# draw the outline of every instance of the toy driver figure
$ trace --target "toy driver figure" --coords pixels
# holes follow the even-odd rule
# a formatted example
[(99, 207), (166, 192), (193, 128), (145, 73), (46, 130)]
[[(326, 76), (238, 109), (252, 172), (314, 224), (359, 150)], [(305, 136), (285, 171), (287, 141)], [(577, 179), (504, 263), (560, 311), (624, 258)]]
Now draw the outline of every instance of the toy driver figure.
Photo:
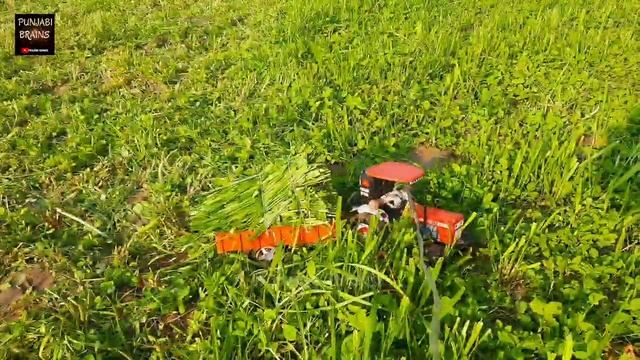
[(355, 219), (358, 224), (356, 230), (361, 233), (364, 234), (368, 233), (369, 226), (370, 220), (372, 216), (377, 216), (379, 219), (381, 224), (388, 223), (389, 221), (389, 216), (384, 210), (380, 209), (380, 204), (383, 202), (379, 199), (374, 199), (365, 204), (356, 207), (351, 211), (357, 212)]
[(358, 223), (357, 231), (367, 234), (371, 216), (378, 216), (382, 224), (389, 223), (390, 219), (394, 220), (400, 218), (409, 200), (409, 196), (404, 190), (394, 189), (394, 190), (385, 194), (378, 199), (371, 200), (366, 204), (360, 205), (352, 210), (358, 213), (356, 219)]
[(394, 190), (383, 195), (380, 199), (386, 212), (389, 214), (391, 219), (395, 220), (401, 217), (402, 213), (406, 206), (409, 200), (409, 195), (404, 190), (398, 189), (394, 189)]

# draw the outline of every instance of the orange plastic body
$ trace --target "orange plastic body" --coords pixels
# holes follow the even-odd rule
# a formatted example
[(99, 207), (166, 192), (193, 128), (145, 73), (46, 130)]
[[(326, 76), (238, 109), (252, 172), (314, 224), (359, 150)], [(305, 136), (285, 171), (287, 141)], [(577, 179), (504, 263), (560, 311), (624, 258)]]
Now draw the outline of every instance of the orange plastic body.
[(462, 234), (462, 227), (464, 223), (464, 215), (459, 213), (451, 212), (446, 210), (424, 206), (416, 203), (416, 211), (418, 215), (418, 219), (420, 223), (424, 224), (431, 229), (432, 233), (436, 236), (436, 240), (446, 245), (450, 245), (456, 241), (459, 240)]
[(318, 225), (305, 227), (299, 226), (277, 226), (271, 227), (265, 232), (257, 236), (253, 231), (249, 230), (234, 232), (220, 232), (216, 234), (216, 245), (218, 253), (237, 252), (242, 252), (246, 253), (258, 250), (265, 247), (276, 247), (281, 243), (287, 246), (298, 246), (313, 245), (317, 243), (333, 237), (334, 233), (334, 224), (322, 224)]

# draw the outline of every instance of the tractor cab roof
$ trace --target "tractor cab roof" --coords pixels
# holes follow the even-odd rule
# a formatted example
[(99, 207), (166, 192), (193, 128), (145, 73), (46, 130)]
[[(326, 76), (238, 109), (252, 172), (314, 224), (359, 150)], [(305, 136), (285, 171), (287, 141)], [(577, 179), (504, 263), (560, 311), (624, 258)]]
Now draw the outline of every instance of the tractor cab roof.
[(386, 162), (369, 167), (366, 171), (367, 176), (378, 179), (400, 183), (408, 183), (410, 184), (415, 182), (424, 176), (424, 172), (421, 168), (411, 164), (402, 162)]

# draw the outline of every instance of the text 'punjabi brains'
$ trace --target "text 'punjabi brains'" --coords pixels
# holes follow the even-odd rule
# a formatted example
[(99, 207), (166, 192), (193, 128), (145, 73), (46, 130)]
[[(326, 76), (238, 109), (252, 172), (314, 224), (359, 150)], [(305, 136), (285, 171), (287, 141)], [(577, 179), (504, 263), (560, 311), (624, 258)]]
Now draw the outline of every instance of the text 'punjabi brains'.
[[(35, 28), (37, 29), (23, 30), (19, 30), (19, 39), (28, 39), (29, 41), (43, 39), (49, 39), (51, 34), (50, 35), (51, 30), (44, 30)], [(53, 24), (53, 19), (47, 18), (18, 18), (18, 26), (23, 27), (23, 26), (40, 27), (51, 27)]]
[(20, 32), (19, 30), (19, 35), (20, 39), (25, 39), (25, 38), (31, 41), (31, 40), (42, 39), (48, 39), (50, 36), (50, 31), (48, 30), (43, 31), (41, 30), (21, 30)]

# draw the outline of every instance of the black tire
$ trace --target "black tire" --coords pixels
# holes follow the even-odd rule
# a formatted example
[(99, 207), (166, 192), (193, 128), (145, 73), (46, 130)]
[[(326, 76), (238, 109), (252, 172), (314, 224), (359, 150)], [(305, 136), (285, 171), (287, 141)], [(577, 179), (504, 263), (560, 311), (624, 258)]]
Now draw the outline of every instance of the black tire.
[(440, 258), (444, 256), (445, 251), (446, 247), (444, 244), (433, 242), (434, 243), (425, 244), (424, 254), (425, 256), (425, 260), (432, 264), (436, 262)]
[(357, 191), (352, 193), (349, 197), (347, 201), (347, 204), (349, 208), (348, 211), (349, 209), (350, 212), (351, 208), (359, 206), (366, 203), (367, 199), (361, 195), (359, 191)]
[(437, 234), (434, 234), (434, 233), (428, 226), (420, 224), (420, 232), (422, 236), (425, 241), (433, 241), (434, 243), (438, 243)]

